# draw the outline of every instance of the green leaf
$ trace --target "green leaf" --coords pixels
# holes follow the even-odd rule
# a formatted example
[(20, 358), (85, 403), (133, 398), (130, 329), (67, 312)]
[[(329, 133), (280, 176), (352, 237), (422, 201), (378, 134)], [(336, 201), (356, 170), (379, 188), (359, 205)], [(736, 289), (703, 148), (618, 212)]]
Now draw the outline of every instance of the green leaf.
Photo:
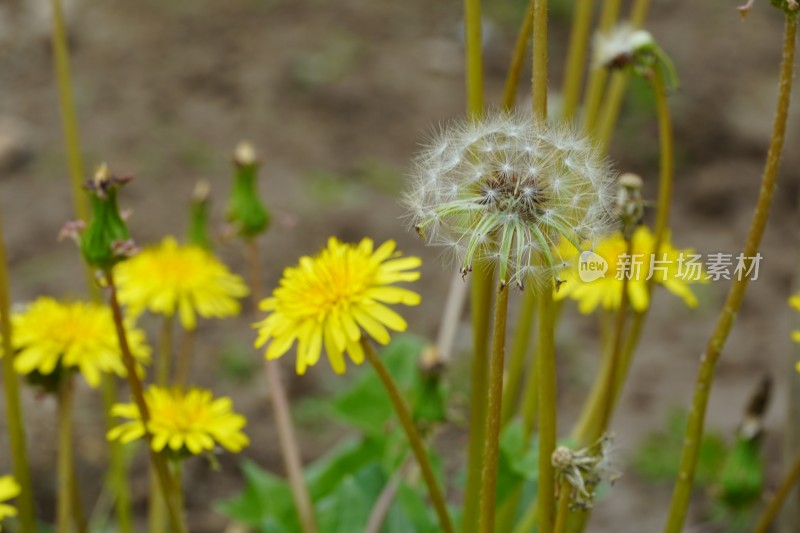
[(385, 444), (382, 439), (366, 438), (364, 439), (349, 439), (339, 445), (326, 455), (315, 462), (306, 469), (306, 477), (313, 500), (321, 499), (334, 491), (345, 478), (369, 464), (380, 461)]
[(326, 533), (351, 533), (364, 530), (374, 503), (386, 482), (386, 478), (378, 464), (374, 463), (344, 478), (334, 491), (328, 496), (317, 503), (316, 508), (319, 530)]

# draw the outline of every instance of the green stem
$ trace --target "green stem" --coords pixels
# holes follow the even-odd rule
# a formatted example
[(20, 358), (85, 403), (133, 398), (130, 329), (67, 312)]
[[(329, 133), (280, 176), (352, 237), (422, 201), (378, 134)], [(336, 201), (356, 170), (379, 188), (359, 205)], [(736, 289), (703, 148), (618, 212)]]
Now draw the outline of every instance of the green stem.
[(187, 533), (182, 510), (178, 503), (178, 490), (170, 473), (164, 456), (152, 449), (152, 434), (147, 427), (150, 419), (150, 413), (144, 394), (143, 387), (138, 375), (135, 361), (130, 350), (124, 325), (124, 318), (117, 297), (117, 291), (112, 272), (108, 271), (105, 275), (110, 294), (110, 301), (115, 325), (129, 384), (134, 401), (138, 408), (145, 431), (145, 439), (147, 443), (151, 464), (156, 471), (167, 508), (170, 525), (174, 533)]
[(173, 344), (173, 332), (174, 320), (173, 316), (167, 316), (163, 316), (161, 332), (156, 372), (156, 384), (161, 387), (167, 387), (169, 383)]
[(562, 112), (563, 119), (568, 122), (572, 120), (577, 109), (581, 87), (583, 83), (586, 54), (589, 48), (588, 43), (594, 6), (594, 0), (576, 0), (574, 8), (568, 55), (565, 67), (565, 76), (562, 94), (563, 103)]
[(437, 481), (422, 440), (414, 425), (410, 411), (389, 372), (365, 337), (362, 337), (361, 342), (366, 358), (375, 369), (388, 394), (395, 409), (398, 418), (406, 434), (429, 492), (431, 500), (439, 520), (441, 531), (448, 533), (454, 533), (455, 529), (450, 518), (443, 493)]
[(506, 376), (505, 389), (503, 393), (501, 422), (504, 427), (511, 420), (519, 405), (518, 399), (520, 387), (525, 369), (526, 357), (529, 351), (531, 339), (531, 333), (535, 317), (536, 297), (535, 291), (530, 290), (523, 293), (522, 303), (517, 322), (517, 326), (511, 346), (508, 370)]
[(539, 366), (537, 360), (536, 352), (534, 352), (529, 361), (528, 372), (525, 391), (522, 400), (522, 408), (521, 406), (524, 435), (527, 441), (531, 436), (535, 426), (536, 418), (538, 414), (539, 388)]
[(800, 456), (798, 456), (782, 481), (778, 489), (773, 496), (768, 505), (759, 519), (752, 533), (766, 533), (780, 510), (786, 498), (800, 479)]
[(502, 109), (509, 110), (513, 108), (516, 97), (518, 83), (520, 78), (525, 56), (531, 37), (531, 33), (533, 29), (534, 5), (534, 0), (529, 0), (528, 6), (519, 30), (505, 84), (502, 102)]
[(58, 418), (57, 422), (59, 443), (58, 450), (57, 473), (58, 485), (57, 514), (57, 533), (70, 533), (73, 520), (72, 512), (73, 478), (72, 408), (74, 393), (73, 380), (68, 369), (62, 368), (62, 374), (58, 392)]
[(191, 364), (194, 348), (195, 330), (183, 330), (181, 338), (177, 365), (173, 379), (174, 384), (180, 386), (184, 386), (188, 383), (188, 379), (191, 368)]
[(553, 298), (552, 291), (545, 289), (540, 296), (539, 333), (537, 356), (539, 395), (539, 443), (538, 511), (539, 533), (552, 533), (554, 526), (555, 487), (555, 476), (551, 458), (556, 446), (557, 422), (556, 363), (555, 359)]
[(570, 504), (572, 488), (568, 481), (564, 477), (559, 487), (559, 493), (557, 513), (555, 523), (554, 533), (565, 533), (567, 530), (567, 526), (570, 513)]
[(471, 367), (469, 434), (467, 462), (467, 476), (463, 506), (462, 529), (463, 533), (473, 533), (477, 530), (480, 510), (479, 506), (483, 465), (483, 454), (485, 442), (485, 424), (489, 383), (488, 359), (488, 344), (490, 321), (490, 311), (494, 292), (493, 271), (485, 266), (478, 266), (473, 272), (471, 278), (471, 311), (473, 342), (473, 351)]
[(508, 287), (501, 287), (495, 303), (495, 314), (493, 332), (492, 348), (490, 360), (488, 410), (485, 425), (484, 440), (483, 467), (481, 479), (481, 512), (479, 520), (479, 530), (483, 533), (492, 533), (494, 529), (495, 518), (497, 475), (499, 456), (499, 439), (501, 423), (506, 327), (508, 302)]
[[(264, 360), (264, 369), (269, 395), (271, 400), (280, 447), (294, 501), (302, 527), (303, 533), (316, 533), (317, 527), (309, 491), (304, 479), (302, 462), (299, 452), (299, 447), (291, 417), (287, 395), (282, 383), (277, 362)], [(258, 250), (258, 245), (255, 239), (248, 239), (247, 244), (247, 261), (250, 273), (251, 297), (254, 316), (259, 312), (259, 304), (263, 294), (263, 284), (261, 276), (261, 268)]]
[(466, 63), (467, 114), (474, 118), (478, 118), (482, 115), (484, 102), (483, 90), (482, 65), (481, 10), (481, 0), (464, 0), (465, 45)]
[[(109, 446), (109, 469), (107, 473), (107, 482), (115, 497), (115, 505), (117, 517), (117, 525), (120, 533), (133, 533), (133, 519), (131, 509), (131, 496), (126, 473), (126, 460), (124, 446), (117, 442), (111, 442)], [(110, 414), (111, 407), (117, 402), (116, 383), (114, 375), (106, 375), (102, 383), (102, 398), (104, 409), (105, 426), (108, 431), (114, 427), (114, 421)]]
[(21, 533), (35, 533), (35, 516), (32, 486), (28, 458), (20, 395), (19, 381), (14, 366), (15, 355), (13, 350), (10, 302), (10, 289), (3, 226), (0, 218), (0, 339), (3, 357), (1, 357), (7, 421), (7, 426), (14, 476), (21, 489), (17, 503)]
[[(665, 533), (679, 533), (683, 526), (691, 494), (704, 426), (705, 414), (717, 362), (744, 298), (750, 277), (744, 275), (733, 280), (725, 303), (713, 333), (702, 356), (686, 430), (678, 477), (674, 491), (669, 515), (665, 529)], [(743, 258), (753, 258), (758, 253), (773, 199), (784, 140), (791, 94), (796, 40), (797, 17), (787, 15), (786, 19), (782, 61), (780, 69), (779, 92), (773, 130), (759, 194), (751, 224), (743, 250)]]
[[(603, 91), (607, 78), (607, 69), (600, 67), (592, 66), (589, 76), (584, 102), (584, 115), (583, 120), (584, 130), (589, 133), (594, 133), (597, 121), (599, 110), (603, 95)], [(620, 8), (621, 0), (606, 0), (603, 5), (598, 26), (598, 31), (604, 33), (610, 30), (618, 19)]]
[(548, 43), (547, 39), (548, 29), (548, 0), (534, 0), (533, 29), (533, 35), (532, 98), (533, 115), (536, 120), (546, 121), (547, 117), (548, 64)]
[[(630, 78), (627, 72), (617, 70), (612, 73), (609, 87), (600, 116), (596, 136), (602, 153), (607, 153), (612, 137)], [(649, 0), (636, 0), (631, 11), (630, 22), (633, 27), (638, 28), (644, 23), (649, 6)]]
[[(174, 321), (174, 317), (165, 315), (162, 320), (162, 325), (156, 364), (156, 384), (160, 387), (168, 387), (172, 354)], [(158, 475), (154, 468), (150, 466), (149, 473), (149, 482), (150, 486), (149, 495), (148, 530), (151, 533), (164, 533), (166, 528), (166, 514), (167, 510), (164, 504), (165, 499), (159, 488), (159, 480)]]

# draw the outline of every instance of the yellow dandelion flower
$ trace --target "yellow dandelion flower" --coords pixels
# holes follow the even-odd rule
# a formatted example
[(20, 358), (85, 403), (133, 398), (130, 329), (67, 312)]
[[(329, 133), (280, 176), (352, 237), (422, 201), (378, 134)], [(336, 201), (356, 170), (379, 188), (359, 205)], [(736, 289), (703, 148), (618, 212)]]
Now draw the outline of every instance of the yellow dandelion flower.
[(296, 368), (298, 374), (304, 374), (307, 367), (316, 364), (320, 357), (323, 345), (333, 370), (340, 375), (345, 371), (345, 351), (356, 365), (363, 362), (364, 354), (361, 344), (362, 330), (380, 344), (387, 344), (391, 338), (387, 328), (396, 331), (404, 331), (408, 325), (401, 316), (384, 304), (419, 305), (420, 295), (407, 289), (391, 286), (396, 283), (415, 281), (421, 276), (415, 269), (422, 265), (418, 257), (400, 257), (394, 241), (387, 241), (374, 250), (372, 239), (365, 238), (358, 244), (346, 244), (330, 237), (327, 248), (314, 257), (302, 257), (297, 266), (285, 269), (279, 286), (270, 297), (260, 302), (261, 309), (268, 312), (268, 316), (254, 326), (259, 329), (256, 348), (266, 346), (265, 357), (270, 360), (279, 358), (298, 340)]
[[(0, 523), (6, 518), (17, 516), (17, 509), (11, 505), (4, 502), (16, 497), (20, 494), (21, 488), (17, 483), (12, 476), (0, 476)], [(2, 526), (0, 525), (0, 531), (2, 531)]]
[(167, 237), (158, 245), (146, 248), (134, 257), (117, 265), (114, 270), (120, 302), (136, 317), (145, 310), (171, 317), (177, 312), (183, 327), (192, 331), (196, 326), (196, 313), (205, 318), (223, 318), (237, 315), (241, 309), (238, 299), (248, 295), (248, 289), (241, 277), (232, 273), (212, 254), (203, 248), (195, 245), (179, 245), (173, 237)]
[[(145, 399), (150, 412), (149, 431), (153, 436), (152, 449), (158, 453), (166, 449), (179, 455), (188, 454), (196, 455), (212, 451), (217, 444), (236, 454), (249, 444), (249, 438), (241, 431), (246, 423), (245, 417), (235, 413), (231, 399), (227, 397), (214, 398), (211, 392), (207, 390), (192, 388), (186, 391), (180, 388), (167, 388), (152, 386), (145, 392)], [(131, 420), (109, 430), (107, 436), (108, 440), (118, 440), (124, 444), (144, 437), (145, 431), (138, 408), (134, 403), (113, 405), (111, 415)]]
[[(122, 359), (112, 313), (109, 308), (100, 304), (85, 302), (61, 302), (49, 297), (40, 297), (20, 312), (13, 314), (11, 318), (14, 331), (14, 347), (17, 354), (14, 361), (16, 372), (25, 375), (36, 373), (49, 376), (61, 368), (78, 369), (91, 387), (98, 387), (102, 373), (113, 373), (121, 377), (128, 375)], [(150, 348), (145, 344), (145, 333), (128, 322), (126, 326), (129, 345), (133, 356), (141, 363), (149, 362)]]
[(558, 301), (568, 297), (577, 301), (579, 312), (589, 314), (599, 306), (608, 310), (617, 309), (620, 304), (624, 271), (628, 277), (628, 297), (633, 310), (640, 312), (646, 310), (649, 305), (647, 286), (649, 277), (683, 300), (691, 308), (696, 307), (699, 302), (689, 286), (693, 283), (704, 283), (708, 280), (693, 249), (675, 249), (669, 241), (669, 236), (662, 242), (659, 253), (654, 253), (655, 237), (646, 226), (640, 226), (634, 231), (630, 255), (622, 232), (616, 232), (590, 250), (605, 262), (606, 271), (595, 276), (587, 276), (587, 271), (581, 271), (582, 260), (573, 246), (567, 242), (560, 244), (559, 255), (570, 258), (569, 267), (559, 275), (565, 281), (555, 296)]
[[(789, 298), (789, 305), (796, 310), (800, 312), (800, 293), (799, 293)], [(800, 330), (796, 330), (792, 332), (792, 340), (797, 343), (800, 343)], [(800, 372), (800, 364), (799, 362), (797, 368)]]

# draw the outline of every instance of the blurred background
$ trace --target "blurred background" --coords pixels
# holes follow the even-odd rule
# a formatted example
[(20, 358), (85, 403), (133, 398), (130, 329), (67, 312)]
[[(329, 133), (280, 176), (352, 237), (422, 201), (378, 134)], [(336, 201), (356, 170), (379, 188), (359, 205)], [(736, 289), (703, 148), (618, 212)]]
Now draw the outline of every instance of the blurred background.
[[(284, 267), (319, 249), (330, 234), (346, 239), (396, 239), (403, 251), (423, 257), (422, 305), (407, 314), (412, 332), (434, 338), (452, 273), (435, 248), (428, 248), (406, 227), (398, 200), (407, 182), (410, 159), (436, 124), (464, 115), (465, 102), (461, 3), (456, 1), (296, 0), (64, 0), (70, 38), (75, 99), (87, 167), (106, 161), (114, 172), (137, 177), (123, 194), (122, 206), (131, 209), (130, 229), (140, 245), (156, 242), (165, 234), (183, 236), (187, 225), (186, 204), (198, 179), (210, 180), (216, 220), (220, 224), (231, 179), (230, 155), (237, 141), (250, 139), (262, 159), (261, 195), (273, 213), (274, 225), (263, 240), (268, 287), (274, 287)], [(737, 0), (653, 0), (646, 26), (676, 63), (681, 88), (670, 97), (676, 136), (676, 190), (672, 213), (673, 243), (703, 253), (738, 253), (750, 220), (771, 129), (783, 18), (766, 0), (758, 1), (746, 21), (736, 12)], [(72, 212), (49, 35), (50, 13), (47, 0), (0, 0), (0, 208), (4, 220), (15, 303), (46, 294), (66, 297), (84, 294), (82, 266), (74, 244), (55, 239)], [(787, 422), (787, 391), (794, 359), (789, 336), (791, 315), (786, 303), (798, 266), (798, 185), (800, 181), (800, 100), (794, 103), (775, 207), (762, 249), (763, 259), (722, 359), (709, 410), (709, 427), (729, 438), (734, 434), (749, 395), (765, 373), (776, 378), (765, 443), (769, 479), (774, 483), (781, 470), (780, 453), (785, 432), (800, 428), (800, 421)], [(613, 426), (624, 476), (597, 507), (590, 531), (639, 532), (661, 529), (672, 486), (651, 480), (629, 466), (648, 433), (665, 428), (671, 408), (688, 405), (699, 357), (728, 287), (725, 281), (699, 287), (701, 306), (693, 312), (663, 290), (656, 294), (652, 314)], [(282, 471), (257, 354), (252, 348), (251, 318), (201, 324), (193, 379), (233, 398), (238, 411), (247, 414), (252, 445), (242, 453), (273, 472)], [(630, 87), (611, 153), (618, 170), (642, 174), (648, 198), (654, 199), (658, 167), (657, 125), (647, 85), (635, 81)], [(597, 369), (597, 318), (580, 316), (568, 304), (559, 330), (560, 404), (565, 430), (574, 419)], [(305, 460), (316, 458), (342, 438), (344, 428), (321, 417), (307, 400), (347, 385), (322, 364), (301, 379), (286, 371)], [(186, 472), (192, 532), (220, 532), (227, 522), (209, 504), (241, 490), (240, 456), (224, 455), (218, 472), (199, 459)], [(498, 105), (524, 0), (484, 0), (484, 64), (487, 104)], [(55, 493), (55, 402), (27, 391), (24, 400), (40, 515), (52, 518)], [(106, 459), (98, 393), (81, 384), (76, 417), (78, 465), (85, 502), (95, 501)], [(551, 106), (557, 107), (571, 14), (571, 1), (551, 1)], [(466, 319), (459, 331), (452, 375), (453, 387), (466, 387), (465, 351), (470, 339)], [(463, 428), (454, 427), (444, 441), (454, 465), (464, 460)], [(143, 517), (147, 483), (143, 461), (134, 465), (134, 496)], [(235, 243), (222, 243), (217, 250), (236, 271), (243, 272), (242, 252)], [(10, 471), (4, 424), (0, 433), (0, 472)], [(714, 531), (703, 519), (701, 496), (690, 531)], [(529, 75), (524, 73), (517, 105), (528, 110)], [(157, 322), (144, 320), (154, 342)]]

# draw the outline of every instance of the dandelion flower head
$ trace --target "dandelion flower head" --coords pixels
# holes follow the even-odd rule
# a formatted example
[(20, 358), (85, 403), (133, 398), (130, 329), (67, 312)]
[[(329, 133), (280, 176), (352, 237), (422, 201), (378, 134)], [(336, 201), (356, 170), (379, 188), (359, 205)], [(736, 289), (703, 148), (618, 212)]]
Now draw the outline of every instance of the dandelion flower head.
[(248, 289), (241, 277), (232, 273), (212, 254), (200, 246), (192, 245), (179, 245), (173, 237), (167, 237), (158, 245), (146, 248), (134, 257), (117, 265), (115, 269), (115, 277), (118, 288), (120, 301), (134, 317), (146, 310), (166, 316), (173, 316), (177, 313), (184, 328), (192, 331), (196, 326), (196, 313), (205, 318), (223, 318), (237, 315), (241, 309), (238, 299), (248, 295)]
[(432, 244), (447, 246), (453, 250), (464, 275), (478, 262), (493, 262), (497, 264), (501, 284), (532, 282), (536, 285), (551, 282), (560, 266), (560, 260), (551, 253), (562, 238), (577, 244), (586, 241), (593, 242), (608, 233), (613, 219), (611, 212), (615, 195), (614, 176), (608, 163), (588, 140), (563, 127), (553, 126), (515, 115), (498, 114), (479, 121), (455, 122), (443, 128), (416, 159), (413, 185), (405, 197), (415, 229)]
[[(145, 400), (149, 409), (150, 417), (147, 427), (153, 437), (151, 445), (154, 451), (159, 452), (166, 449), (178, 455), (197, 455), (212, 451), (218, 445), (236, 454), (249, 444), (249, 439), (242, 431), (246, 423), (246, 418), (234, 412), (231, 399), (227, 397), (214, 398), (211, 392), (207, 390), (192, 388), (186, 391), (180, 388), (168, 388), (152, 386), (145, 393)], [(137, 405), (132, 403), (114, 405), (111, 411), (112, 416), (124, 418), (130, 420), (110, 430), (107, 436), (109, 440), (118, 440), (123, 444), (145, 437), (145, 429)]]
[[(800, 293), (798, 293), (789, 298), (789, 305), (796, 310), (800, 312)], [(795, 342), (800, 343), (800, 330), (796, 330), (792, 332), (792, 340)], [(800, 363), (798, 363), (798, 371), (800, 371)]]
[(0, 476), (0, 531), (2, 531), (2, 522), (5, 518), (17, 516), (17, 511), (15, 507), (5, 502), (18, 496), (21, 492), (21, 488), (12, 476)]
[(635, 28), (629, 24), (624, 23), (616, 26), (605, 32), (596, 34), (593, 43), (593, 63), (596, 68), (610, 67), (630, 61), (637, 52), (650, 48), (654, 45), (654, 39), (648, 31)]
[(630, 253), (622, 232), (616, 232), (596, 245), (591, 251), (607, 263), (607, 269), (604, 274), (596, 279), (583, 281), (580, 272), (582, 258), (570, 242), (561, 242), (561, 256), (571, 257), (570, 266), (560, 273), (564, 282), (555, 296), (555, 300), (562, 300), (568, 297), (578, 302), (578, 310), (584, 314), (590, 314), (599, 306), (607, 310), (618, 309), (621, 301), (624, 276), (628, 277), (627, 284), (628, 298), (633, 309), (639, 312), (646, 310), (650, 302), (648, 283), (652, 268), (652, 281), (663, 286), (680, 298), (692, 309), (698, 305), (698, 299), (691, 289), (690, 284), (707, 282), (706, 275), (699, 262), (690, 267), (691, 259), (696, 256), (693, 249), (675, 249), (667, 237), (661, 244), (659, 252), (655, 252), (655, 235), (645, 226), (639, 226), (633, 233)]
[[(16, 371), (24, 375), (35, 373), (47, 376), (62, 368), (79, 370), (91, 387), (98, 387), (102, 373), (113, 373), (123, 378), (127, 374), (120, 350), (119, 343), (111, 310), (100, 304), (85, 302), (61, 302), (49, 297), (40, 297), (21, 311), (12, 315), (11, 319), (14, 330), (13, 342), (17, 354), (14, 361)], [(150, 350), (145, 341), (145, 333), (130, 322), (125, 325), (129, 344), (132, 354), (139, 363), (149, 363)]]
[(417, 305), (420, 301), (419, 295), (407, 289), (393, 286), (395, 283), (416, 281), (421, 275), (415, 269), (422, 265), (418, 257), (402, 257), (395, 249), (395, 241), (387, 241), (375, 250), (371, 239), (366, 238), (357, 244), (342, 243), (337, 238), (330, 238), (327, 247), (314, 257), (302, 257), (298, 265), (285, 270), (279, 286), (270, 297), (261, 302), (261, 308), (269, 315), (255, 326), (259, 329), (256, 347), (266, 346), (266, 359), (277, 359), (289, 350), (296, 340), (297, 344), (296, 373), (301, 374), (319, 361), (323, 346), (333, 370), (340, 375), (345, 369), (344, 352), (356, 365), (364, 361), (363, 349), (360, 343), (364, 332), (381, 344), (387, 344), (391, 338), (388, 330), (404, 331), (408, 325), (405, 320), (385, 304)]

